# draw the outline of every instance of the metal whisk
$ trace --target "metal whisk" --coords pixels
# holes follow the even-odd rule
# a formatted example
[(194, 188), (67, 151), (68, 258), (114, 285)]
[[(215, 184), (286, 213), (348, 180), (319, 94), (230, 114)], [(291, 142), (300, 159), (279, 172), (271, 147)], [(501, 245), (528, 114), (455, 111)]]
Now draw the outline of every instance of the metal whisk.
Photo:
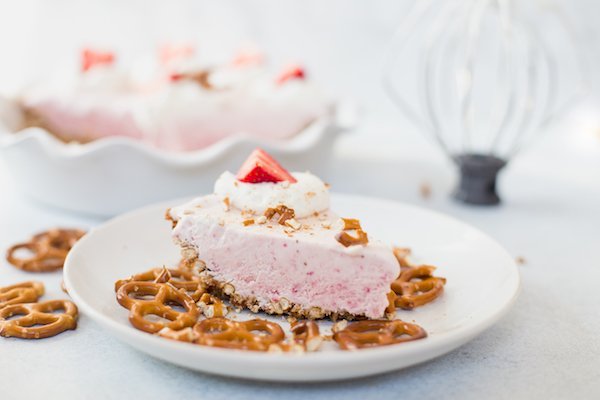
[[(584, 64), (575, 42), (573, 29), (566, 16), (548, 2), (500, 0), (417, 0), (395, 33), (385, 67), (383, 81), (386, 91), (405, 116), (421, 130), (428, 133), (460, 169), (460, 181), (454, 193), (455, 198), (470, 204), (497, 204), (500, 200), (496, 191), (496, 180), (498, 173), (512, 157), (530, 142), (537, 132), (543, 131), (581, 96), (585, 79)], [(575, 84), (564, 77), (575, 78)]]

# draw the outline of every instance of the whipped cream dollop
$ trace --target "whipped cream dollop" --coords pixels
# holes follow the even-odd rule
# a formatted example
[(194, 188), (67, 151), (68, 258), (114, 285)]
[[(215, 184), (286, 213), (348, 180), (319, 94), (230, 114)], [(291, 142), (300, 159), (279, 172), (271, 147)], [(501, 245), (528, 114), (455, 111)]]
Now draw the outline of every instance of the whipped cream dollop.
[(267, 182), (261, 183), (247, 183), (239, 181), (231, 172), (224, 172), (215, 183), (214, 193), (229, 198), (230, 205), (241, 210), (251, 211), (255, 214), (262, 215), (267, 209), (281, 205), (294, 209), (296, 218), (303, 218), (328, 209), (330, 202), (328, 186), (320, 179), (314, 175), (307, 172), (303, 173), (291, 173), (298, 182), (292, 183), (286, 181), (274, 183)]

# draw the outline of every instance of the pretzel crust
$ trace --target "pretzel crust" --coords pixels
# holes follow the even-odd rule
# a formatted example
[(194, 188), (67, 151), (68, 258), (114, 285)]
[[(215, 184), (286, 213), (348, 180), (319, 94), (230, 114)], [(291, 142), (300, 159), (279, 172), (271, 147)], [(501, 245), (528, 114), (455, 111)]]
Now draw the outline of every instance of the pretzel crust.
[[(68, 330), (75, 329), (77, 324), (78, 310), (76, 306), (73, 302), (66, 300), (52, 300), (38, 303), (13, 304), (0, 309), (0, 336), (9, 337), (14, 337), (26, 339), (39, 339), (51, 337)], [(56, 314), (52, 311), (64, 310), (64, 313)], [(21, 315), (20, 317), (9, 319), (10, 317)]]
[(336, 341), (342, 350), (353, 350), (365, 348), (376, 347), (407, 342), (425, 338), (427, 334), (423, 328), (415, 324), (408, 323), (400, 320), (367, 320), (350, 323), (346, 328), (334, 333), (333, 339)]
[[(19, 243), (12, 246), (6, 251), (6, 258), (8, 262), (17, 268), (29, 272), (50, 272), (62, 268), (66, 257), (72, 247), (86, 232), (76, 229), (52, 229), (47, 231), (36, 234), (27, 242)], [(29, 251), (33, 254), (29, 257), (20, 258), (16, 256), (16, 252), (24, 249)]]

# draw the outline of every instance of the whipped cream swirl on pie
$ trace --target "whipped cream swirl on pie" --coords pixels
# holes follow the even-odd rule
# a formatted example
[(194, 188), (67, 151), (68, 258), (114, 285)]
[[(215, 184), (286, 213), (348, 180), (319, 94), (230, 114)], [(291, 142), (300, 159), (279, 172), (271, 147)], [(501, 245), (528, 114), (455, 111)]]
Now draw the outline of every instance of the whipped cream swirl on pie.
[(308, 172), (301, 173), (297, 172), (291, 173), (298, 182), (292, 183), (287, 181), (277, 182), (247, 183), (239, 181), (231, 172), (224, 172), (218, 179), (215, 184), (214, 192), (219, 195), (228, 198), (230, 205), (238, 209), (247, 211), (260, 216), (269, 208), (273, 208), (282, 205), (294, 209), (296, 218), (304, 218), (329, 209), (330, 200), (328, 186), (319, 178)]

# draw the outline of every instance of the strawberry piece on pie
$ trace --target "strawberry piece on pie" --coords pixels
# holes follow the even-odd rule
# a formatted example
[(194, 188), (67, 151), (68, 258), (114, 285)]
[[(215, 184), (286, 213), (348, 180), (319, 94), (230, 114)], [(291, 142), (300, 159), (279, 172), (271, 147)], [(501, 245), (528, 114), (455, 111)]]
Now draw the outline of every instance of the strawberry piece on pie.
[(97, 51), (89, 49), (84, 49), (82, 52), (82, 71), (84, 72), (88, 71), (92, 68), (99, 65), (109, 65), (113, 63), (115, 59), (113, 52), (105, 52)]
[(276, 82), (280, 85), (290, 80), (297, 79), (305, 79), (305, 71), (301, 66), (297, 65), (290, 65), (283, 70), (281, 74), (277, 77)]
[(273, 183), (285, 181), (295, 183), (296, 179), (274, 159), (267, 153), (261, 149), (258, 148), (253, 151), (249, 157), (244, 163), (238, 172), (236, 177), (240, 181), (248, 183), (256, 183), (271, 182)]

